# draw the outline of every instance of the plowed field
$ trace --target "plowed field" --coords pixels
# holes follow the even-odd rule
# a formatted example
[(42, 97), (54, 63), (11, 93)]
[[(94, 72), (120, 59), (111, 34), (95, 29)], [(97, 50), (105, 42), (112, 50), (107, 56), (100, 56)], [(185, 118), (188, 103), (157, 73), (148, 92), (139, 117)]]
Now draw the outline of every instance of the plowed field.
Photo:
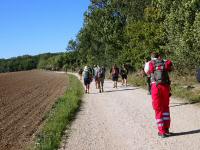
[(67, 80), (66, 74), (57, 73), (53, 72), (39, 71), (34, 70), (34, 71), (19, 72), (13, 73), (8, 73), (0, 74), (0, 150), (18, 150), (25, 149), (26, 145), (31, 141), (33, 135), (43, 123), (46, 113), (51, 109), (53, 105), (59, 97), (63, 95), (65, 90), (66, 90)]

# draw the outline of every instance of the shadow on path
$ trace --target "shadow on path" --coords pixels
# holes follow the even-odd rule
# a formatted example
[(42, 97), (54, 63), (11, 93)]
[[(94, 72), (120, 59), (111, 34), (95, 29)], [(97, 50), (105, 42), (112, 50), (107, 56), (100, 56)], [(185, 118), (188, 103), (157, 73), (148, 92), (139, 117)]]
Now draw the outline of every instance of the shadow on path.
[(133, 88), (131, 89), (121, 89), (113, 90), (103, 91), (106, 93), (112, 92), (125, 91), (130, 91), (128, 90), (132, 91), (130, 90), (136, 90), (140, 88)]
[[(116, 89), (110, 90), (105, 90), (104, 92), (100, 93), (97, 91), (98, 92), (93, 92), (89, 93), (89, 95), (98, 94), (109, 93), (114, 92), (127, 91), (136, 90), (141, 88), (130, 88), (132, 89), (128, 88), (130, 89), (118, 89), (114, 90)], [(98, 90), (98, 89), (97, 88), (97, 90)], [(86, 93), (86, 95), (87, 95), (87, 94)]]
[(188, 135), (192, 134), (196, 134), (200, 133), (200, 129), (195, 130), (185, 132), (173, 133), (172, 134), (170, 137), (177, 136)]
[(173, 104), (169, 106), (171, 107), (175, 107), (185, 105), (190, 105), (200, 103), (200, 101), (194, 101), (192, 102), (179, 103), (170, 103)]

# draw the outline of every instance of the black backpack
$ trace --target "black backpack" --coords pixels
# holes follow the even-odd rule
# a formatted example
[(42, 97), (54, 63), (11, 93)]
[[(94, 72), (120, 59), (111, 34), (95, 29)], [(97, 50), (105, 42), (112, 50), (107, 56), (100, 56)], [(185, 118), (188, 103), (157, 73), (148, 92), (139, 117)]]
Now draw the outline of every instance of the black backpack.
[(153, 60), (154, 67), (154, 71), (155, 72), (151, 73), (151, 82), (156, 82), (156, 84), (162, 83), (166, 84), (170, 84), (169, 76), (168, 73), (165, 68), (165, 62), (162, 60), (156, 59), (158, 60)]
[(103, 78), (105, 76), (105, 72), (103, 68), (100, 68), (97, 74), (98, 78)]

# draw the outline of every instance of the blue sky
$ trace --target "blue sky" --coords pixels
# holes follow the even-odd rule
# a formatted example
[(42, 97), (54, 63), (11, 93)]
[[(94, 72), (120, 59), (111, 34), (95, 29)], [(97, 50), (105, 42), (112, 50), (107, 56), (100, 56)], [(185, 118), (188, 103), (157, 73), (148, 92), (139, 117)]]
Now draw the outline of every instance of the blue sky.
[(89, 6), (90, 0), (0, 0), (0, 58), (8, 58), (26, 54), (33, 55), (48, 52), (63, 52), (67, 46), (68, 41), (71, 39), (75, 39), (76, 36), (83, 24), (83, 15)]

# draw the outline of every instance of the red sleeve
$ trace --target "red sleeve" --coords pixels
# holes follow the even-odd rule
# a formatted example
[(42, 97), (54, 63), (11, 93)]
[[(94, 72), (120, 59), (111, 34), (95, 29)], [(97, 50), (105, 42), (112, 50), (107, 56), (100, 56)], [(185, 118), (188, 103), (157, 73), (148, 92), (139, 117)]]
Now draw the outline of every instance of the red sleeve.
[(172, 65), (173, 65), (171, 60), (167, 60), (165, 63), (165, 68), (167, 71), (171, 71), (172, 69)]
[(154, 71), (154, 62), (152, 60), (149, 64), (149, 73), (153, 73)]

